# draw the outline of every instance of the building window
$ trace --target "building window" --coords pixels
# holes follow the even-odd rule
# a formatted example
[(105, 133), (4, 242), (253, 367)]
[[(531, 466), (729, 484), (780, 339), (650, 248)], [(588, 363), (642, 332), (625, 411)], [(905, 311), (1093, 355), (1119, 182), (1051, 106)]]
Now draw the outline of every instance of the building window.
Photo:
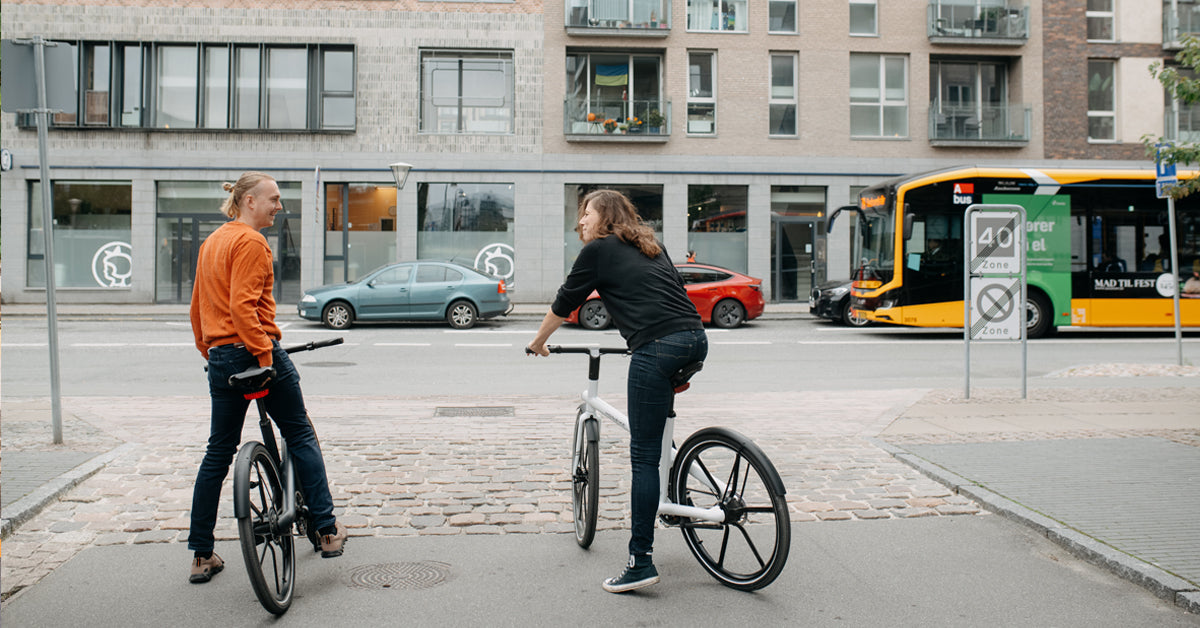
[[(354, 130), (355, 121), (354, 47), (331, 45), (288, 46), (223, 44), (78, 42), (70, 45), (84, 71), (77, 73), (76, 88), (82, 95), (83, 115), (56, 114), (52, 120), (56, 127), (100, 126), (126, 128), (276, 130)], [(36, 124), (32, 115), (18, 115), (18, 126), (27, 127)]]
[(715, 91), (716, 52), (689, 52), (687, 127), (688, 134), (703, 134), (712, 135), (716, 134), (715, 119), (716, 96)]
[(984, 139), (1006, 137), (1007, 115), (1007, 74), (1005, 64), (960, 60), (931, 61), (930, 72), (930, 85), (933, 128), (929, 131), (933, 139)]
[(1115, 62), (1110, 60), (1101, 60), (1093, 59), (1088, 61), (1088, 139), (1096, 141), (1115, 141)]
[(849, 34), (853, 36), (878, 36), (877, 15), (877, 0), (849, 0)]
[(796, 112), (797, 108), (797, 83), (796, 76), (797, 66), (795, 53), (770, 55), (770, 63), (771, 81), (769, 97), (769, 134), (773, 136), (797, 136)]
[(465, 265), (496, 275), (510, 284), (514, 283), (514, 223), (515, 209), (514, 184), (510, 183), (421, 183), (418, 187), (417, 222), (417, 255), (423, 259), (454, 259)]
[(1113, 42), (1115, 33), (1114, 24), (1114, 0), (1087, 0), (1086, 14), (1087, 30), (1087, 40), (1092, 41)]
[(797, 8), (797, 0), (770, 0), (769, 5), (769, 33), (792, 34), (797, 33), (797, 22), (796, 18)]
[(687, 0), (687, 31), (732, 32), (746, 32), (748, 28), (748, 0)]
[[(53, 240), (56, 288), (126, 289), (132, 287), (132, 253), (131, 245), (132, 186), (130, 181), (52, 181)], [(30, 181), (27, 286), (43, 288), (46, 284), (44, 255), (45, 251), (43, 228), (42, 187), (39, 181)]]
[(420, 131), (425, 133), (472, 134), (512, 133), (514, 126), (514, 71), (512, 52), (479, 52), (427, 50), (421, 52), (421, 96)]
[(382, 265), (396, 261), (397, 199), (395, 186), (375, 183), (330, 183), (325, 186), (324, 236), (325, 242), (324, 275), (325, 284), (356, 280)]
[[(628, 185), (566, 184), (564, 190), (564, 272), (569, 272), (583, 246), (577, 230), (579, 218), (578, 213), (580, 203), (587, 194), (599, 189), (609, 189), (618, 191), (628, 197), (636, 209), (643, 224), (652, 228), (658, 241), (663, 241), (663, 185)], [(684, 259), (682, 255), (672, 254), (677, 261)]]
[(851, 136), (856, 137), (908, 137), (907, 74), (907, 58), (902, 56), (865, 54), (850, 54), (850, 64)]
[(748, 249), (747, 226), (748, 186), (698, 185), (688, 185), (688, 246), (687, 259), (693, 259), (699, 263), (715, 265), (744, 273), (748, 271)]
[(601, 125), (611, 119), (614, 129), (634, 118), (642, 122), (653, 118), (651, 111), (659, 111), (659, 117), (668, 110), (662, 98), (661, 59), (659, 55), (634, 54), (610, 52), (568, 54), (565, 62), (567, 119)]

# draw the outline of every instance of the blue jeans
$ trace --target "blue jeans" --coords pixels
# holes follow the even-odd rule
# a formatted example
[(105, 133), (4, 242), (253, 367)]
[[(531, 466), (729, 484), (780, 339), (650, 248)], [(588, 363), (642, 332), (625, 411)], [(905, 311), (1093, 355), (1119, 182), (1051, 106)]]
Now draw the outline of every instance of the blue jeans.
[(663, 433), (668, 413), (672, 410), (674, 394), (669, 378), (680, 369), (693, 362), (704, 360), (709, 348), (704, 330), (689, 330), (670, 334), (650, 342), (634, 351), (629, 366), (627, 387), (630, 428), (630, 453), (632, 473), (631, 511), (632, 519), (632, 533), (628, 548), (631, 556), (648, 555), (652, 551), (655, 520), (659, 501), (659, 471)]
[[(221, 488), (239, 444), (246, 412), (251, 401), (244, 398), (243, 393), (228, 386), (228, 377), (258, 365), (256, 358), (245, 349), (225, 345), (209, 349), (208, 375), (212, 406), (210, 435), (205, 455), (199, 469), (194, 490), (188, 546), (193, 551), (211, 551), (214, 546), (214, 533)], [(273, 361), (276, 375), (265, 398), (268, 413), (278, 427), (294, 459), (298, 480), (318, 530), (334, 525), (333, 503), (327, 481), (325, 467), (317, 438), (307, 415), (299, 383), (300, 378), (287, 353), (275, 342), (273, 352)]]

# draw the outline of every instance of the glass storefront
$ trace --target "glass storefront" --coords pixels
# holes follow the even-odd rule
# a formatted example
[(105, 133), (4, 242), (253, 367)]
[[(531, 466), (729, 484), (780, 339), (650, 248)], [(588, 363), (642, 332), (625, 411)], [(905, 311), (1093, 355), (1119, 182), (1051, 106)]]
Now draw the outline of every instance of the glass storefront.
[(325, 239), (324, 284), (330, 284), (354, 281), (385, 264), (397, 261), (397, 203), (396, 188), (391, 184), (361, 183), (330, 183), (325, 186)]
[(698, 263), (715, 265), (744, 273), (748, 272), (748, 243), (747, 232), (748, 186), (737, 186), (689, 185), (688, 190), (688, 257)]
[[(132, 187), (130, 181), (52, 181), (52, 194), (54, 280), (57, 288), (83, 288), (126, 289), (131, 287), (133, 260), (131, 241)], [(29, 181), (29, 229), (27, 247), (27, 284), (31, 287), (46, 287), (45, 243), (43, 229), (42, 189), (40, 181)]]
[(817, 248), (825, 245), (825, 239), (818, 236), (826, 207), (826, 188), (813, 186), (771, 186), (772, 242), (771, 246), (772, 300), (786, 302), (807, 299), (816, 278), (816, 259), (824, 257), (824, 253)]
[(417, 225), (417, 254), (422, 259), (451, 260), (503, 278), (510, 287), (516, 284), (514, 273), (514, 185), (510, 183), (421, 183), (418, 188)]
[(579, 204), (583, 197), (594, 190), (603, 189), (610, 189), (618, 191), (626, 195), (636, 208), (643, 223), (649, 226), (654, 230), (656, 238), (661, 242), (663, 238), (663, 185), (617, 185), (569, 184), (565, 186), (564, 211), (564, 263), (565, 272), (569, 272), (582, 246), (577, 230)]
[[(156, 187), (156, 303), (189, 303), (191, 295), (199, 246), (205, 238), (228, 220), (220, 211), (220, 206), (228, 196), (220, 181), (160, 181)], [(275, 298), (278, 306), (296, 302), (300, 295), (300, 229), (301, 183), (278, 181), (284, 210), (275, 215), (275, 225), (262, 231), (272, 249), (275, 266)]]

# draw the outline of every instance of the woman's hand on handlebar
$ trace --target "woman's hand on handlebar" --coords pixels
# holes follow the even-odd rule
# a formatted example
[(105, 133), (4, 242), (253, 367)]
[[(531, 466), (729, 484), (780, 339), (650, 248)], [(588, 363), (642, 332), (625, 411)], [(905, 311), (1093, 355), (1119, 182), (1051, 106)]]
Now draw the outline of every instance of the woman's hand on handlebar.
[(529, 343), (525, 349), (526, 355), (537, 355), (545, 357), (551, 354), (545, 344), (534, 342)]

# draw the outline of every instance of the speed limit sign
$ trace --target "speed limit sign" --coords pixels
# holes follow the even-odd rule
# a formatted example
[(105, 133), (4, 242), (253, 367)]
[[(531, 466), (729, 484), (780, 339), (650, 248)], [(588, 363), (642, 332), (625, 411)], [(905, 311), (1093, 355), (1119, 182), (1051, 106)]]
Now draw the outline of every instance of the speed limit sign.
[(980, 273), (1015, 274), (1021, 272), (1021, 253), (1023, 249), (1024, 227), (1017, 212), (979, 212), (971, 214), (971, 225), (970, 274)]

